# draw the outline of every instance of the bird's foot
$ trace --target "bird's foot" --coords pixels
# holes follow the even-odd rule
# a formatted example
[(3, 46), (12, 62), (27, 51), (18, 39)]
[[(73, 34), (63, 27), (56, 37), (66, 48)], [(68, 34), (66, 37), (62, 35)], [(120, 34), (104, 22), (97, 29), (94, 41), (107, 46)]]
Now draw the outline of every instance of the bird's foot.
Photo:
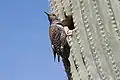
[(72, 36), (73, 32), (72, 30), (68, 30), (67, 32), (67, 36)]
[(65, 25), (64, 29), (67, 36), (72, 36), (73, 31), (72, 30), (68, 30), (70, 29), (66, 26)]

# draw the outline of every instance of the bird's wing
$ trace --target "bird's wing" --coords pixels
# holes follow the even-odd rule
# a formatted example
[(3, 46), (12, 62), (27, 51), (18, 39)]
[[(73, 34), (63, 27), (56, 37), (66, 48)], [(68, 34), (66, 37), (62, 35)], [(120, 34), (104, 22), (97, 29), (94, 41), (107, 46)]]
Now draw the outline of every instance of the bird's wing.
[(57, 53), (58, 57), (58, 63), (60, 60), (61, 49), (60, 51), (61, 44), (60, 38), (61, 36), (61, 32), (60, 34), (61, 29), (62, 28), (58, 27), (58, 25), (51, 25), (49, 28), (49, 34), (52, 46), (54, 58), (55, 61), (56, 55)]

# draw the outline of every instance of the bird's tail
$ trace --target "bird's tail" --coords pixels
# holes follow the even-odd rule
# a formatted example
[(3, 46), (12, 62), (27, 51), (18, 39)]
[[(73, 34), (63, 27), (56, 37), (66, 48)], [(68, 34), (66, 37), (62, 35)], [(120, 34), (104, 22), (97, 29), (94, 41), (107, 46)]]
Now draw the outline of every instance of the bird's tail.
[(60, 62), (60, 55), (58, 55), (58, 62)]
[(55, 62), (56, 56), (56, 52), (57, 51), (53, 50), (54, 60)]
[(66, 73), (67, 73), (68, 80), (72, 80), (71, 68), (70, 67), (70, 62), (68, 58), (62, 58), (62, 59)]

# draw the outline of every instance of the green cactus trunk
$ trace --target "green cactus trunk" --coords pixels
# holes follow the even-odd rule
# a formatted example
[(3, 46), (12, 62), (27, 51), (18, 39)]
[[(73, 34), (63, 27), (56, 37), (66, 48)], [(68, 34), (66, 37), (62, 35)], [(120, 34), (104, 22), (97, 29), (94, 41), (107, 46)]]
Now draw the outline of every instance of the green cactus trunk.
[(72, 37), (68, 39), (68, 41), (71, 46), (71, 51), (69, 59), (71, 64), (71, 70), (72, 78), (70, 79), (77, 80), (120, 80), (120, 1), (118, 0), (51, 0), (50, 3), (51, 11), (55, 12), (56, 15), (59, 16), (60, 19), (63, 20), (65, 19), (64, 13), (65, 11), (66, 15), (72, 15), (75, 29), (74, 29)]

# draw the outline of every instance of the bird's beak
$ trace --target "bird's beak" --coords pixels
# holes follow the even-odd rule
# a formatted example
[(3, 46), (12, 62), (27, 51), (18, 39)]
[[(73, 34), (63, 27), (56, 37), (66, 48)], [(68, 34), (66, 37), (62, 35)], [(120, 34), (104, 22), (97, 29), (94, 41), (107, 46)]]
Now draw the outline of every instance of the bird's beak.
[(43, 13), (47, 14), (48, 17), (50, 15), (46, 12)]

